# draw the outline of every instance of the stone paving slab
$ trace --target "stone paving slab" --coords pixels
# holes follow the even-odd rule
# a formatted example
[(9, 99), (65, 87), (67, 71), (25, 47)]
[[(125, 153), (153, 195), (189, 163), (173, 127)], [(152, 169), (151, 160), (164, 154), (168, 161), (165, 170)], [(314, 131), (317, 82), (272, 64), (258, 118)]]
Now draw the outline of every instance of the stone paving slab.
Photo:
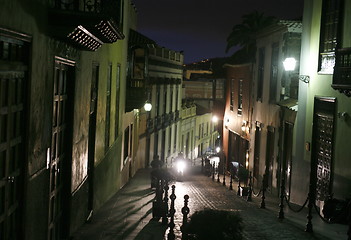
[[(314, 234), (304, 232), (304, 227), (307, 221), (305, 213), (294, 215), (288, 211), (284, 220), (277, 219), (279, 208), (279, 199), (271, 196), (267, 196), (266, 205), (268, 209), (259, 209), (261, 198), (253, 198), (253, 202), (248, 202), (243, 198), (236, 195), (237, 184), (234, 183), (232, 192), (228, 188), (229, 184), (223, 186), (221, 182), (213, 181), (211, 177), (207, 177), (199, 173), (199, 169), (197, 166), (196, 174), (185, 176), (182, 180), (170, 183), (176, 185), (175, 216), (175, 229), (176, 239), (181, 239), (181, 235), (182, 217), (181, 210), (184, 205), (184, 200), (183, 196), (186, 194), (190, 196), (189, 203), (190, 215), (196, 211), (208, 208), (234, 211), (238, 211), (243, 218), (244, 226), (244, 240), (251, 240), (279, 239), (294, 240), (317, 239), (324, 240), (331, 239), (340, 240), (347, 239), (347, 226), (343, 225), (337, 225), (331, 226), (318, 220), (316, 215), (314, 216), (313, 223), (316, 230)], [(159, 221), (152, 220), (152, 204), (155, 195), (153, 190), (150, 187), (149, 169), (140, 169), (133, 179), (114, 196), (100, 209), (95, 213), (90, 223), (84, 224), (72, 237), (73, 240), (129, 240), (135, 239), (140, 240), (157, 240), (166, 239), (169, 229)], [(170, 189), (168, 195), (172, 194)]]

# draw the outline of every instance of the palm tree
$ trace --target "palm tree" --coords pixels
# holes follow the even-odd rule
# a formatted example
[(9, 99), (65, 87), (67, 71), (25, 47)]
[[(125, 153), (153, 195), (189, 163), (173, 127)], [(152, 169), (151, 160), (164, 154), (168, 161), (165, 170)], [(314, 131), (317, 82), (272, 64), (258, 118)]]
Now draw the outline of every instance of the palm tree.
[(240, 59), (253, 60), (256, 52), (256, 39), (258, 32), (264, 28), (277, 22), (277, 18), (270, 16), (266, 16), (262, 13), (256, 11), (242, 16), (243, 20), (241, 24), (234, 25), (232, 31), (227, 39), (227, 43), (226, 52), (233, 47), (236, 46), (240, 47), (240, 49), (234, 53), (232, 57), (235, 59)]

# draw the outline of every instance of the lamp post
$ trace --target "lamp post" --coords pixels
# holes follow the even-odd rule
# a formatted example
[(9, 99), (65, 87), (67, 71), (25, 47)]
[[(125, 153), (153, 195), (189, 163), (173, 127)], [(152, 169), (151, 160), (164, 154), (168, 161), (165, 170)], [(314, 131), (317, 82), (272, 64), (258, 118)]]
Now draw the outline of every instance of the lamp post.
[(144, 109), (146, 112), (150, 112), (152, 108), (152, 104), (147, 100), (144, 105)]

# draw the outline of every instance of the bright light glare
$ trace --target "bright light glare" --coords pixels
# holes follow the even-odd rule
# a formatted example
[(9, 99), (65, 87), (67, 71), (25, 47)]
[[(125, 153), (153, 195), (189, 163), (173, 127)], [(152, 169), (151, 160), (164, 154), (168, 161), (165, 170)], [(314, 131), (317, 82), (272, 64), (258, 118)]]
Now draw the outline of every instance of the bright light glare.
[(291, 71), (295, 70), (296, 62), (296, 60), (294, 58), (290, 57), (291, 58), (286, 58), (283, 62), (284, 67), (285, 71)]
[(218, 117), (214, 115), (212, 118), (212, 122), (217, 123), (218, 121)]
[(149, 112), (149, 110), (150, 112), (152, 108), (152, 104), (148, 102), (146, 102), (144, 106), (145, 111)]
[(186, 167), (186, 163), (183, 161), (178, 161), (177, 164), (177, 169), (178, 173), (183, 173)]
[(216, 150), (217, 153), (219, 153), (221, 149), (219, 148), (221, 147), (217, 147)]

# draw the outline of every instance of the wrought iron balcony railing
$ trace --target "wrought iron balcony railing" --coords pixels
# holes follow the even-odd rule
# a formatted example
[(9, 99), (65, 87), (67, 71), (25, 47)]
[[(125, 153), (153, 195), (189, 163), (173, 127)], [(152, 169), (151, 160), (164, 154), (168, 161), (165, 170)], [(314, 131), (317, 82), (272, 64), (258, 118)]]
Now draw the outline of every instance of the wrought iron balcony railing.
[(333, 82), (332, 87), (350, 97), (351, 95), (351, 48), (346, 48), (342, 49), (338, 49), (336, 53), (336, 61), (334, 69)]
[(94, 51), (104, 43), (112, 43), (124, 38), (122, 30), (123, 18), (122, 0), (53, 0), (53, 6), (50, 10), (49, 15), (49, 21), (52, 27), (51, 30), (54, 36), (72, 41), (76, 45), (88, 50)]

